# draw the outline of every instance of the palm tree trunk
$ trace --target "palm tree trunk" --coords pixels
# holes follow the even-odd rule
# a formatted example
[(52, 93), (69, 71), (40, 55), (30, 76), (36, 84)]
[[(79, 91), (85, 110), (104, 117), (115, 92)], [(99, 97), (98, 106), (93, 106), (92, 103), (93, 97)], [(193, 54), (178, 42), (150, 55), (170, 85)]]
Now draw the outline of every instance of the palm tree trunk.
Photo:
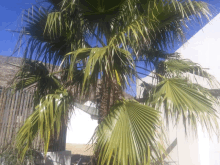
[(121, 100), (123, 97), (122, 87), (117, 83), (116, 79), (113, 79), (113, 80), (108, 77), (103, 80), (102, 80), (100, 85), (99, 88), (97, 103), (99, 111), (99, 121), (97, 122), (101, 123), (105, 117), (109, 114), (111, 108), (116, 102), (117, 101)]

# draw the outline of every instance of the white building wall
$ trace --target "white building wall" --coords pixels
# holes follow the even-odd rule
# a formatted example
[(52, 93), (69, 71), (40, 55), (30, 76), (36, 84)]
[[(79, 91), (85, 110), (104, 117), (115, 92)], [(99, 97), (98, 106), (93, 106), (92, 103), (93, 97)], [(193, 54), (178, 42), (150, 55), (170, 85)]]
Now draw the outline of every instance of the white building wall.
[[(177, 128), (175, 127), (172, 129), (171, 125), (168, 133), (170, 140), (177, 137), (177, 155), (174, 154), (170, 157), (178, 160), (179, 165), (220, 165), (220, 144), (217, 140), (217, 138), (214, 134), (212, 137), (212, 140), (209, 139), (208, 134), (203, 132), (201, 126), (198, 126), (198, 140), (190, 136), (186, 138), (184, 129), (183, 125), (179, 124)], [(209, 68), (208, 72), (211, 74), (220, 82), (220, 21), (220, 13), (208, 24), (190, 39), (190, 40), (175, 52), (181, 53), (182, 57), (186, 59), (189, 59), (199, 64), (204, 68)], [(188, 74), (191, 78), (191, 79), (195, 84), (197, 80), (197, 82), (204, 87), (210, 88), (210, 86), (205, 79), (198, 76), (195, 77), (198, 80), (192, 79), (192, 75)], [(142, 97), (143, 88), (139, 87), (142, 82), (143, 81), (137, 80), (137, 99)], [(148, 83), (152, 83), (152, 77), (147, 77), (142, 79), (144, 81)]]
[[(71, 117), (70, 120), (69, 125), (68, 123), (67, 134), (66, 143), (77, 144), (88, 144), (98, 124), (98, 121), (96, 120), (91, 119), (91, 115), (88, 114), (81, 110), (77, 108), (73, 108), (75, 109), (74, 112)], [(92, 102), (88, 101), (83, 105), (85, 105), (95, 107), (95, 106)]]
[(140, 85), (144, 82), (151, 84), (154, 84), (155, 86), (156, 82), (156, 81), (153, 80), (151, 76), (153, 76), (152, 72), (151, 74), (150, 72), (149, 76), (146, 77), (141, 79), (140, 81), (140, 79), (136, 79), (136, 97), (138, 98), (142, 98), (143, 96), (143, 94), (144, 88), (141, 88)]
[[(219, 14), (208, 24), (190, 39), (187, 43), (177, 50), (177, 52), (182, 54), (183, 58), (184, 58), (192, 60), (194, 62), (198, 63), (204, 68), (209, 68), (208, 72), (211, 74), (220, 82), (220, 50), (219, 52), (220, 44), (220, 14)], [(218, 143), (217, 139), (213, 134), (212, 140), (209, 139), (207, 133), (204, 133), (201, 128), (198, 130), (199, 154), (201, 162), (200, 165), (220, 165), (220, 143)], [(198, 82), (201, 83), (208, 88), (210, 87), (208, 85), (204, 83), (205, 82), (201, 80)]]
[(199, 150), (198, 145), (199, 147), (198, 140), (194, 138), (192, 134), (186, 136), (185, 133), (185, 129), (182, 123), (180, 121), (180, 123), (177, 128), (177, 143), (179, 163), (178, 165), (200, 165), (201, 162), (198, 150)]
[(178, 49), (176, 52), (181, 53), (181, 55), (185, 58), (192, 60), (194, 62), (198, 63), (204, 68), (209, 68), (209, 73), (215, 76), (220, 83), (220, 14), (214, 18), (204, 27), (190, 39), (189, 38), (188, 42)]

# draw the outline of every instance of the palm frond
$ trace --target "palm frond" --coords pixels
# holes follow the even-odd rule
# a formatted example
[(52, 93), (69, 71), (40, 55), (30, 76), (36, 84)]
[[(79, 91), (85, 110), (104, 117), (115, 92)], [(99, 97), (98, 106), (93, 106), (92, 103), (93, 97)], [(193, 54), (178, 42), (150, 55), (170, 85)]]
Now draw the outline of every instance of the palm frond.
[(198, 23), (198, 24), (202, 22), (201, 19), (202, 17), (208, 19), (210, 18), (211, 13), (210, 11), (207, 3), (198, 1), (183, 1), (170, 0), (166, 1), (160, 1), (160, 4), (155, 7), (153, 14), (152, 20), (157, 20), (155, 24), (155, 30), (151, 34), (152, 38), (151, 42), (152, 40), (151, 46), (158, 49), (166, 49), (171, 48), (177, 43), (181, 44), (186, 41), (185, 37), (186, 31), (185, 31), (188, 27), (187, 25), (194, 22)]
[(48, 2), (52, 5), (53, 5), (54, 10), (60, 10), (62, 6), (63, 2), (63, 0), (46, 0), (46, 2)]
[[(23, 16), (25, 24), (20, 31), (21, 36), (18, 41), (18, 43), (15, 49), (16, 51), (21, 50), (25, 45), (25, 50), (23, 51), (23, 55), (25, 59), (32, 59), (44, 61), (46, 63), (55, 64), (52, 66), (59, 65), (63, 58), (65, 54), (69, 52), (74, 50), (74, 48), (79, 46), (82, 47), (86, 44), (85, 41), (79, 42), (79, 38), (76, 39), (76, 36), (80, 36), (82, 39), (82, 35), (79, 31), (75, 34), (73, 34), (74, 28), (80, 24), (75, 19), (75, 23), (70, 26), (71, 22), (66, 16), (64, 21), (64, 16), (59, 14), (59, 11), (54, 11), (44, 7), (40, 6), (33, 6), (33, 7), (25, 11)], [(58, 16), (59, 21), (53, 20), (51, 22), (51, 16), (53, 15)], [(48, 24), (48, 21), (50, 21), (52, 27), (55, 28), (54, 32)], [(62, 31), (61, 28), (61, 24), (62, 26)]]
[[(31, 85), (36, 85), (40, 98), (34, 112), (27, 120), (18, 133), (17, 140), (17, 145), (23, 155), (31, 145), (36, 135), (40, 133), (45, 143), (44, 150), (46, 154), (48, 148), (50, 137), (58, 130), (68, 114), (68, 106), (73, 102), (69, 92), (78, 97), (79, 93), (86, 98), (91, 87), (96, 90), (92, 92), (97, 94), (97, 86), (101, 86), (100, 90), (103, 94), (98, 103), (100, 124), (95, 135), (97, 141), (96, 152), (98, 152), (99, 164), (148, 164), (162, 159), (160, 151), (162, 145), (158, 143), (159, 136), (158, 131), (160, 126), (159, 117), (159, 112), (151, 107), (158, 109), (163, 105), (166, 120), (173, 119), (177, 124), (181, 117), (186, 128), (186, 121), (196, 130), (199, 122), (210, 131), (218, 127), (216, 120), (217, 113), (214, 107), (215, 101), (206, 89), (198, 85), (190, 83), (188, 79), (182, 79), (187, 72), (203, 76), (208, 79), (213, 78), (198, 65), (192, 62), (188, 61), (170, 59), (173, 55), (167, 55), (164, 50), (173, 47), (174, 43), (185, 42), (185, 30), (189, 21), (201, 22), (201, 17), (209, 18), (210, 12), (207, 3), (191, 0), (121, 0), (115, 1), (101, 0), (48, 0), (52, 6), (47, 8), (36, 6), (26, 11), (24, 15), (25, 24), (22, 28), (19, 43), (25, 43), (24, 58), (40, 60), (44, 62), (28, 66), (24, 66), (22, 72), (16, 75), (15, 88), (27, 87)], [(139, 65), (133, 60), (144, 60), (147, 68), (152, 64), (157, 68), (155, 74), (160, 77), (160, 83), (154, 87), (148, 101), (149, 106), (143, 105), (133, 101), (122, 101), (122, 92), (138, 74), (135, 69)], [(52, 64), (52, 71), (59, 65), (61, 78), (57, 78), (56, 73), (52, 73), (46, 67), (46, 63)], [(92, 42), (94, 38), (98, 41), (98, 45), (94, 47)], [(101, 116), (101, 111), (106, 111), (105, 115)], [(18, 44), (18, 51), (22, 44)], [(160, 61), (166, 59), (170, 60), (164, 62)], [(69, 91), (62, 89), (66, 87)]]
[[(108, 46), (115, 48), (123, 45), (123, 49), (127, 50), (129, 46), (134, 40), (141, 45), (145, 44), (150, 48), (165, 49), (168, 45), (172, 46), (175, 42), (184, 41), (184, 30), (186, 26), (186, 21), (192, 18), (192, 20), (200, 22), (202, 16), (208, 19), (210, 15), (210, 12), (207, 4), (203, 2), (191, 1), (163, 0), (155, 1), (157, 0), (143, 1), (139, 2), (139, 1), (124, 0), (108, 4), (108, 0), (100, 3), (96, 0), (90, 2), (84, 1), (63, 1), (68, 4), (62, 11), (51, 13), (47, 21), (48, 30), (52, 32), (51, 35), (60, 31), (66, 30), (64, 28), (74, 24), (78, 20), (77, 15), (80, 16), (84, 26), (81, 26), (81, 21), (77, 22), (79, 26), (68, 34), (74, 33), (74, 35), (79, 35), (74, 31), (76, 30), (81, 33), (81, 29), (85, 29), (86, 33), (95, 33), (99, 39), (105, 37)], [(67, 9), (73, 13), (76, 11), (72, 18), (76, 21), (67, 22), (69, 21), (62, 22), (61, 16), (67, 12)], [(134, 49), (139, 49), (136, 47), (131, 47)]]
[[(163, 0), (157, 1), (153, 0), (151, 1), (141, 2), (138, 8), (136, 4), (131, 10), (123, 11), (127, 14), (121, 15), (123, 22), (127, 22), (116, 29), (111, 38), (109, 42), (109, 46), (121, 45), (122, 43), (124, 49), (127, 49), (127, 45), (128, 45), (134, 41), (141, 45), (146, 44), (149, 48), (153, 48), (162, 50), (168, 46), (172, 47), (174, 43), (179, 41), (184, 42), (185, 30), (183, 30), (187, 27), (186, 22), (189, 18), (193, 17), (195, 21), (199, 21), (201, 16), (208, 18), (210, 13), (207, 3), (192, 1), (175, 1)], [(135, 48), (138, 50), (138, 47)], [(133, 14), (129, 14), (129, 12)], [(134, 47), (131, 48), (135, 49)], [(142, 12), (139, 11), (142, 10)]]
[(66, 90), (60, 89), (62, 90), (58, 90), (53, 94), (49, 94), (41, 99), (39, 105), (36, 106), (34, 112), (28, 117), (23, 126), (22, 126), (17, 134), (16, 139), (16, 144), (22, 157), (25, 155), (26, 151), (30, 148), (33, 141), (38, 133), (40, 133), (42, 140), (43, 138), (44, 144), (44, 151), (46, 155), (48, 149), (50, 137), (54, 134), (55, 129), (59, 136), (60, 127), (61, 129), (62, 124), (66, 124), (66, 122), (68, 115), (70, 106), (73, 101), (69, 94)]
[(35, 90), (35, 104), (38, 104), (41, 97), (42, 97), (48, 94), (54, 93), (54, 91), (55, 91), (63, 86), (63, 85), (60, 79), (57, 78), (53, 73), (49, 71), (49, 65), (46, 65), (41, 62), (37, 61), (24, 60), (24, 61), (20, 69), (16, 75), (15, 76), (11, 83), (10, 88), (12, 88), (15, 90), (20, 90), (28, 88), (34, 88)]
[[(114, 76), (117, 80), (118, 84), (124, 84), (129, 82), (128, 79), (132, 79), (132, 76), (134, 72), (134, 67), (132, 63), (133, 60), (130, 52), (118, 48), (115, 50), (116, 49), (111, 49), (110, 50), (108, 46), (104, 47), (98, 48), (87, 48), (79, 49), (76, 51), (68, 53), (66, 56), (71, 56), (71, 64), (69, 70), (69, 78), (72, 79), (73, 73), (74, 72), (77, 61), (87, 58), (87, 65), (83, 67), (84, 73), (84, 81), (83, 90), (88, 84), (93, 83), (97, 84), (98, 79), (102, 79), (102, 76), (107, 75), (112, 78)], [(120, 82), (122, 81), (123, 83)]]
[(188, 83), (187, 79), (179, 78), (172, 78), (168, 79), (164, 79), (155, 87), (151, 96), (147, 103), (157, 109), (163, 106), (164, 115), (166, 122), (173, 121), (174, 124), (179, 124), (181, 117), (185, 128), (186, 134), (189, 126), (196, 136), (197, 132), (197, 127), (199, 122), (204, 129), (205, 127), (210, 134), (210, 136), (212, 131), (218, 130), (217, 115), (218, 113), (216, 108), (217, 100), (204, 88), (197, 84)]
[(175, 58), (171, 58), (165, 61), (161, 61), (157, 66), (156, 69), (156, 73), (157, 73), (168, 78), (175, 77), (184, 77), (190, 79), (188, 80), (195, 83), (199, 83), (199, 80), (197, 81), (198, 78), (203, 78), (203, 81), (208, 83), (207, 84), (212, 88), (215, 88), (219, 86), (219, 82), (215, 79), (215, 77), (211, 75), (203, 68), (198, 64), (191, 61), (192, 60), (185, 59)]
[(119, 103), (112, 107), (111, 111), (108, 115), (101, 123), (98, 127), (95, 133), (95, 138), (97, 138), (95, 151), (99, 153), (98, 158), (98, 164), (120, 164), (124, 165), (131, 164), (146, 164), (150, 161), (149, 154), (150, 154), (152, 158), (160, 155), (157, 148), (155, 131), (159, 125), (159, 112), (150, 107), (143, 105), (133, 101), (125, 101)]

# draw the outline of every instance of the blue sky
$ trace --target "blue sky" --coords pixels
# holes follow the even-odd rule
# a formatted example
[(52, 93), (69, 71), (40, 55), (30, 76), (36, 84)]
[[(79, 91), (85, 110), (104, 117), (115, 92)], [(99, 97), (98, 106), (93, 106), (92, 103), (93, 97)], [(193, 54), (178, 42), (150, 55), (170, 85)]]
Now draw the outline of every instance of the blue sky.
[(34, 0), (4, 0), (6, 1), (1, 1), (0, 6), (0, 15), (1, 13), (0, 22), (0, 55), (11, 55), (12, 52), (16, 42), (16, 36), (18, 35), (14, 35), (10, 32), (6, 31), (6, 29), (11, 29), (16, 30), (16, 29), (18, 26), (19, 22), (21, 19), (21, 15), (22, 9), (25, 9), (31, 7), (31, 3), (33, 3), (36, 1)]
[[(33, 4), (37, 4), (35, 3), (39, 2), (43, 0), (37, 0), (39, 1), (33, 0), (1, 0), (0, 7), (0, 16), (1, 14), (0, 21), (0, 55), (10, 56), (16, 43), (18, 36), (18, 34), (7, 31), (7, 29), (16, 30), (20, 25), (21, 27), (21, 20), (22, 10), (30, 8)], [(188, 39), (201, 29), (201, 25), (194, 25), (189, 28), (186, 38)], [(215, 15), (220, 12), (220, 0), (205, 0), (203, 1), (207, 2), (213, 6), (216, 10), (217, 11), (213, 14)], [(182, 45), (176, 45), (176, 46), (173, 51), (173, 52), (181, 46)], [(14, 56), (22, 56), (21, 54), (19, 55), (15, 54)], [(135, 87), (132, 87), (134, 90), (135, 91)], [(203, 27), (206, 24), (204, 23)]]

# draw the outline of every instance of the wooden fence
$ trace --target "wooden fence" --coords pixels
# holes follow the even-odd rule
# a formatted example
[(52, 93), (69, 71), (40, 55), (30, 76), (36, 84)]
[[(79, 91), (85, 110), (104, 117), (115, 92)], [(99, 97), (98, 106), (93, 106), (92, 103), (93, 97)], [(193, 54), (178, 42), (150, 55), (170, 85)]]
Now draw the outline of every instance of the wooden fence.
[[(31, 115), (34, 109), (34, 104), (33, 100), (34, 94), (34, 90), (25, 90), (13, 92), (12, 90), (3, 90), (3, 88), (0, 92), (0, 146), (3, 147), (9, 144), (13, 144), (16, 134), (19, 129), (24, 123), (30, 114)], [(60, 138), (57, 140), (53, 140), (55, 141), (51, 142), (52, 146), (50, 147), (50, 151), (60, 151), (65, 150), (66, 136), (66, 128), (65, 126), (61, 129)], [(40, 136), (38, 135), (33, 143), (33, 148), (39, 151), (43, 151), (43, 143), (41, 139), (40, 141)]]

